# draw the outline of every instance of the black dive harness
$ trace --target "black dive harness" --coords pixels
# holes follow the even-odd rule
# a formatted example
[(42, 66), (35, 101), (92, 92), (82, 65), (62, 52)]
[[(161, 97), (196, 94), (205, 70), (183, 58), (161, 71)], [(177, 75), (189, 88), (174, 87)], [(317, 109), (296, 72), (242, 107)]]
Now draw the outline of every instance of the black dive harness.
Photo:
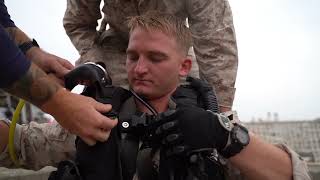
[[(160, 167), (156, 167), (151, 161), (146, 161), (146, 159), (150, 160), (158, 151), (161, 143), (156, 142), (151, 138), (159, 119), (157, 112), (146, 102), (132, 91), (131, 92), (122, 88), (112, 86), (112, 81), (101, 66), (93, 63), (88, 63), (79, 66), (65, 76), (66, 88), (71, 89), (80, 83), (84, 83), (87, 85), (82, 94), (91, 97), (100, 102), (107, 104), (112, 104), (112, 111), (104, 115), (113, 118), (118, 118), (119, 122), (117, 127), (112, 129), (109, 138), (106, 142), (98, 142), (93, 146), (89, 146), (79, 138), (76, 139), (76, 159), (73, 161), (69, 160), (60, 162), (57, 170), (50, 174), (49, 180), (131, 180), (136, 173), (140, 180), (149, 179), (158, 179), (162, 180), (167, 179), (177, 180), (188, 179), (193, 180), (197, 179), (201, 180), (212, 179), (218, 180), (223, 179), (223, 169), (217, 158), (217, 152), (212, 149), (200, 150), (194, 153), (183, 162), (172, 159), (168, 159), (160, 153)], [(173, 97), (178, 107), (188, 104), (190, 106), (200, 106), (215, 112), (219, 111), (215, 95), (211, 88), (201, 86), (201, 84), (192, 84), (197, 89), (186, 86), (182, 86), (178, 88)], [(137, 111), (133, 105), (134, 98), (143, 103), (154, 115), (149, 115)]]

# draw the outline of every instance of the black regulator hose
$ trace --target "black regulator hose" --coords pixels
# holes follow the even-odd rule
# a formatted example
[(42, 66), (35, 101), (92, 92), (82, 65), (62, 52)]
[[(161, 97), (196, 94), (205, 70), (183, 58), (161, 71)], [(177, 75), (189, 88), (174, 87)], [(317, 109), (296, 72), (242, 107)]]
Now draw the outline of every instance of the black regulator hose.
[(205, 110), (209, 110), (216, 113), (220, 113), (220, 111), (218, 103), (216, 94), (213, 88), (214, 87), (211, 87), (207, 81), (198, 79), (188, 76), (186, 80), (190, 83), (191, 87), (195, 89), (198, 92), (201, 99), (203, 103), (203, 107)]

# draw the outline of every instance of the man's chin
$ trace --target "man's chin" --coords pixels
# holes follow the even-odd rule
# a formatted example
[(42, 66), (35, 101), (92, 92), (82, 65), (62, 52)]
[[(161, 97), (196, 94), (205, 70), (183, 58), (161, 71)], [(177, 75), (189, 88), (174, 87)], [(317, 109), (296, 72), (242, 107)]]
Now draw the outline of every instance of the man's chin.
[(136, 92), (135, 93), (142, 97), (148, 97), (149, 95), (148, 91), (142, 88), (134, 88), (132, 89)]

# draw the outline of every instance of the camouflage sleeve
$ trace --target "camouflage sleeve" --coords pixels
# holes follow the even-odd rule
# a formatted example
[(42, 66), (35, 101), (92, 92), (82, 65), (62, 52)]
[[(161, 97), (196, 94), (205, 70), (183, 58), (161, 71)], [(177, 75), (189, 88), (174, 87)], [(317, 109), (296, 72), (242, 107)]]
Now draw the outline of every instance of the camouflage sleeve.
[[(40, 124), (32, 122), (28, 125), (21, 125), (17, 124), (15, 132), (15, 136), (14, 140), (17, 157), (21, 167), (28, 169), (38, 170), (46, 166), (55, 166), (62, 160), (73, 159), (75, 154), (75, 148), (74, 144), (75, 140), (75, 136), (71, 134), (66, 130), (61, 127), (58, 123), (46, 123)], [(13, 168), (15, 167), (9, 156), (8, 147), (0, 155), (0, 165), (9, 168)]]
[(311, 180), (311, 177), (310, 177), (308, 168), (306, 163), (302, 158), (301, 156), (300, 156), (294, 151), (286, 145), (284, 144), (276, 144), (276, 146), (280, 148), (286, 152), (290, 155), (293, 169), (293, 180)]
[(233, 25), (232, 14), (229, 4), (226, 0), (188, 0), (187, 6), (189, 27), (190, 27), (193, 37), (193, 45), (200, 72), (200, 77), (205, 79), (214, 87), (217, 94), (219, 106), (232, 107), (235, 91), (235, 83), (237, 72), (238, 59), (235, 33)]
[[(306, 162), (294, 151), (288, 146), (287, 146), (285, 141), (281, 138), (273, 137), (275, 136), (269, 137), (263, 136), (263, 139), (267, 142), (273, 144), (281, 149), (286, 152), (290, 156), (293, 169), (293, 180), (311, 180)], [(226, 174), (227, 180), (232, 180), (245, 179), (245, 178), (241, 173), (239, 170), (234, 167), (229, 162), (227, 163)], [(233, 118), (231, 122), (236, 122), (242, 124), (240, 120), (236, 111), (229, 111), (222, 113), (222, 114), (229, 117), (231, 114)]]
[(63, 24), (67, 34), (71, 41), (78, 51), (81, 56), (88, 51), (93, 45), (98, 37), (98, 33), (96, 29), (98, 25), (97, 20), (101, 18), (100, 4), (101, 0), (67, 0), (67, 8), (63, 20)]

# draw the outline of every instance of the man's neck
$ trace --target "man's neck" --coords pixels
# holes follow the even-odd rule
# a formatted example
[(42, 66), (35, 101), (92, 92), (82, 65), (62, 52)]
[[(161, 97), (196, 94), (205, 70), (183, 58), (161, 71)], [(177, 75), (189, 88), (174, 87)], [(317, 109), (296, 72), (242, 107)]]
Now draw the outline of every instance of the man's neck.
[[(169, 93), (168, 95), (164, 96), (160, 98), (154, 99), (147, 101), (158, 113), (166, 111), (168, 108), (169, 101), (170, 97)], [(137, 109), (142, 112), (147, 112), (148, 114), (152, 114), (150, 110), (144, 105), (140, 102), (136, 100)]]

